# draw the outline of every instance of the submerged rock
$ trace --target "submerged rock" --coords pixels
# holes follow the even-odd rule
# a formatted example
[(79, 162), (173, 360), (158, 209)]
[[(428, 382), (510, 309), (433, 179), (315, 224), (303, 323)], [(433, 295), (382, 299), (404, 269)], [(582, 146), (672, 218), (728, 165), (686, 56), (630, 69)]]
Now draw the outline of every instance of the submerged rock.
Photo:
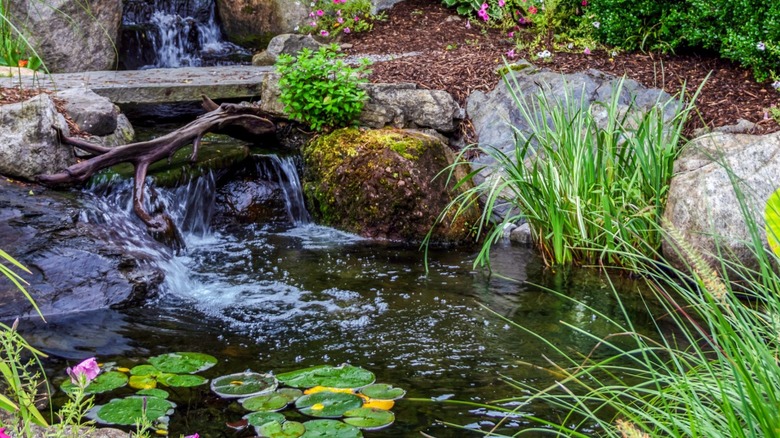
[[(780, 132), (761, 136), (755, 135), (717, 133), (698, 138), (688, 145), (676, 162), (664, 216), (667, 221), (667, 230), (671, 227), (690, 245), (697, 249), (707, 260), (714, 261), (718, 252), (734, 257), (745, 266), (756, 266), (756, 261), (749, 244), (751, 238), (732, 180), (739, 181), (739, 189), (742, 193), (748, 209), (755, 220), (764, 244), (768, 248), (764, 231), (763, 213), (768, 197), (780, 187)], [(665, 241), (663, 247), (664, 256), (680, 268), (684, 263), (675, 249), (677, 245), (673, 242)]]
[[(303, 149), (305, 164), (303, 189), (313, 216), (324, 224), (368, 237), (402, 241), (419, 242), (425, 237), (446, 205), (458, 194), (453, 191), (453, 183), (447, 184), (447, 174), (438, 175), (453, 162), (454, 157), (450, 150), (436, 137), (414, 131), (393, 129), (369, 130), (346, 128), (317, 138)], [(456, 219), (449, 215), (435, 229), (432, 240), (442, 242), (460, 242), (472, 238), (472, 226), (478, 218), (478, 211), (472, 209), (464, 212)], [(459, 168), (454, 177), (464, 176), (465, 169)]]
[[(125, 237), (119, 235), (117, 230), (102, 224), (82, 222), (80, 215), (84, 208), (82, 195), (44, 190), (37, 186), (18, 184), (0, 180), (0, 247), (28, 268), (33, 273), (21, 275), (29, 283), (28, 290), (44, 314), (61, 314), (138, 303), (155, 293), (163, 278), (162, 272), (152, 265), (151, 255), (146, 251), (132, 250)], [(0, 318), (11, 318), (32, 313), (33, 309), (29, 302), (4, 276), (0, 276)], [(143, 244), (156, 245), (150, 237)]]

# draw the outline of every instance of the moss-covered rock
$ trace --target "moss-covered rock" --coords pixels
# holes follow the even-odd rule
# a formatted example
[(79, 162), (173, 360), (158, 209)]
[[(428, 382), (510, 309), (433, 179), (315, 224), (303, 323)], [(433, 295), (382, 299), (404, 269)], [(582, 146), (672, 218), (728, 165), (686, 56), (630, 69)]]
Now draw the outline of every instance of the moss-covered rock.
[[(417, 242), (422, 240), (436, 221), (439, 214), (457, 194), (453, 192), (453, 183), (446, 185), (447, 175), (436, 176), (454, 161), (454, 155), (438, 138), (418, 132), (392, 129), (372, 130), (345, 128), (317, 138), (303, 148), (305, 164), (303, 190), (313, 214), (321, 223), (368, 237)], [(460, 242), (470, 238), (479, 213), (475, 210), (462, 213), (458, 218), (448, 217), (434, 231), (433, 240), (440, 242)]]

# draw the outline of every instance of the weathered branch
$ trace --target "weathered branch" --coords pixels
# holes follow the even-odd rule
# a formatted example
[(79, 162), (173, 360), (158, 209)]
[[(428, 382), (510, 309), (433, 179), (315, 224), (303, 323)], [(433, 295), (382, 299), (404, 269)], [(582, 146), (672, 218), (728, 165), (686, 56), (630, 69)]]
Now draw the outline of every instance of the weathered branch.
[(162, 159), (172, 157), (175, 152), (189, 144), (193, 144), (192, 162), (196, 162), (203, 135), (209, 132), (222, 133), (244, 139), (272, 134), (277, 130), (273, 119), (256, 107), (233, 104), (218, 105), (203, 95), (203, 107), (210, 111), (185, 126), (164, 136), (152, 140), (133, 143), (113, 148), (108, 148), (90, 143), (80, 139), (66, 136), (56, 128), (62, 142), (96, 155), (71, 166), (59, 173), (48, 175), (38, 175), (38, 181), (46, 185), (55, 186), (69, 185), (84, 182), (97, 172), (120, 163), (131, 163), (134, 167), (133, 207), (136, 214), (146, 225), (152, 235), (170, 245), (179, 246), (182, 242), (170, 217), (164, 212), (150, 214), (144, 207), (144, 186), (149, 165)]

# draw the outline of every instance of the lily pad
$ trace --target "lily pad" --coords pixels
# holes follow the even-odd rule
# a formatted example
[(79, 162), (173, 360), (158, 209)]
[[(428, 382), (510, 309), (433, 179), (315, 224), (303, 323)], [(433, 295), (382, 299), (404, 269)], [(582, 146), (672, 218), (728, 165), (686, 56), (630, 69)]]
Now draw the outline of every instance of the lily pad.
[(375, 430), (383, 428), (393, 423), (395, 419), (394, 415), (391, 411), (372, 408), (360, 408), (345, 412), (344, 422), (364, 430)]
[(161, 389), (153, 388), (151, 389), (145, 389), (137, 391), (135, 395), (148, 396), (156, 397), (166, 399), (169, 397), (169, 393)]
[(213, 356), (207, 354), (190, 352), (175, 352), (152, 357), (148, 361), (159, 370), (167, 373), (182, 374), (190, 374), (200, 372), (208, 369), (217, 364), (218, 360)]
[(370, 384), (374, 382), (375, 378), (374, 374), (369, 371), (362, 368), (348, 365), (343, 365), (336, 367), (326, 365), (308, 368), (285, 373), (277, 375), (277, 379), (287, 385), (298, 388), (307, 388), (317, 386), (323, 386), (339, 388), (359, 388)]
[(332, 420), (320, 420), (313, 420), (302, 423), (305, 427), (305, 432), (302, 436), (302, 438), (321, 438), (325, 437), (330, 438), (362, 438), (363, 436), (362, 432), (356, 427), (340, 421)]
[(211, 381), (211, 390), (223, 398), (232, 398), (252, 396), (268, 393), (273, 391), (277, 388), (278, 382), (272, 375), (249, 372), (244, 372), (219, 377)]
[(304, 435), (305, 431), (305, 427), (302, 423), (291, 421), (287, 421), (283, 423), (282, 424), (274, 421), (263, 424), (262, 426), (256, 427), (257, 434), (262, 437), (273, 438), (298, 438)]
[(282, 388), (275, 391), (280, 395), (288, 399), (288, 402), (291, 403), (295, 401), (303, 395), (303, 393), (300, 389), (294, 388)]
[(188, 374), (170, 374), (164, 373), (157, 377), (158, 382), (170, 387), (190, 387), (199, 386), (206, 383), (209, 380), (201, 376)]
[(374, 384), (361, 388), (359, 392), (371, 399), (384, 400), (396, 400), (402, 398), (406, 393), (406, 391), (400, 388), (396, 388), (391, 385), (385, 384)]
[(202, 385), (208, 381), (204, 377), (190, 374), (175, 374), (164, 372), (151, 365), (139, 365), (130, 370), (131, 376), (129, 380), (129, 384), (132, 388), (144, 390), (156, 388), (158, 383), (172, 387), (192, 387)]
[(249, 423), (247, 424), (258, 427), (270, 422), (284, 423), (286, 419), (284, 415), (276, 412), (253, 412), (242, 417)]
[(364, 401), (363, 408), (374, 408), (384, 410), (389, 410), (394, 407), (395, 401), (393, 400), (385, 400), (369, 399), (366, 401)]
[[(125, 386), (128, 381), (128, 377), (123, 373), (115, 371), (110, 371), (99, 374), (86, 388), (85, 391), (88, 394), (95, 394), (107, 392)], [(68, 393), (74, 390), (75, 386), (70, 380), (66, 380), (62, 385), (61, 388), (64, 392)]]
[(134, 389), (145, 390), (155, 389), (157, 386), (157, 379), (152, 375), (144, 375), (140, 376), (131, 376), (129, 379), (129, 386)]
[(264, 394), (241, 400), (241, 403), (244, 408), (251, 411), (277, 411), (285, 408), (290, 402), (288, 398), (282, 395), (275, 393), (268, 394)]
[(352, 394), (328, 392), (326, 391), (302, 396), (295, 402), (296, 408), (306, 415), (323, 418), (339, 418), (347, 411), (358, 408), (362, 406), (362, 398)]
[(95, 407), (96, 416), (95, 420), (104, 424), (119, 425), (135, 425), (142, 416), (151, 421), (157, 420), (158, 418), (166, 416), (175, 406), (171, 401), (154, 397), (144, 397), (132, 396), (121, 399), (115, 399), (104, 405)]

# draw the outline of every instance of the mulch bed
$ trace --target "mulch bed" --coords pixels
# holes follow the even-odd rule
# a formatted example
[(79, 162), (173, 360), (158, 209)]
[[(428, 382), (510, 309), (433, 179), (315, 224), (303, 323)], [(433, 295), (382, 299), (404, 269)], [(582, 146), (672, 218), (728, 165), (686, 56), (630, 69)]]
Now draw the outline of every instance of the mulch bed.
[[(514, 43), (498, 30), (489, 29), (485, 33), (473, 20), (470, 29), (466, 27), (466, 20), (456, 15), (454, 11), (443, 7), (440, 0), (405, 0), (387, 11), (387, 20), (376, 24), (371, 32), (343, 36), (341, 42), (354, 45), (346, 52), (351, 55), (370, 54), (399, 54), (409, 52), (422, 52), (420, 56), (398, 58), (391, 61), (374, 63), (371, 82), (413, 82), (424, 88), (449, 91), (462, 106), (469, 94), (476, 90), (487, 92), (494, 88), (500, 77), (494, 72), (503, 63), (502, 58)], [(673, 55), (664, 55), (644, 53), (620, 53), (612, 59), (609, 52), (594, 49), (591, 54), (558, 52), (544, 61), (531, 61), (539, 66), (567, 74), (593, 68), (619, 76), (625, 75), (649, 87), (660, 87), (672, 94), (677, 94), (685, 83), (689, 93), (693, 92), (706, 77), (710, 75), (697, 101), (698, 114), (690, 123), (689, 130), (705, 126), (714, 127), (735, 124), (741, 118), (758, 124), (752, 133), (762, 134), (780, 130), (780, 124), (771, 119), (765, 120), (765, 110), (772, 106), (780, 106), (780, 94), (767, 83), (757, 83), (749, 70), (711, 54), (690, 53)], [(531, 60), (530, 53), (518, 51), (518, 57)]]

